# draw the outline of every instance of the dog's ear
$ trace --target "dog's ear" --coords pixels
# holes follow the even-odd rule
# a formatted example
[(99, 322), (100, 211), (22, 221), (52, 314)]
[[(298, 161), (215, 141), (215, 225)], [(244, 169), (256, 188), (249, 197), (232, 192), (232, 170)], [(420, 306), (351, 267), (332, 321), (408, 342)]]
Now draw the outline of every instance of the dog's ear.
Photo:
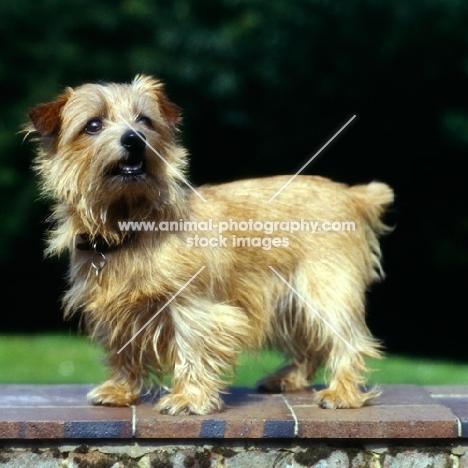
[(162, 82), (146, 75), (137, 75), (133, 81), (133, 85), (137, 87), (142, 87), (147, 92), (151, 93), (158, 103), (159, 109), (163, 118), (171, 128), (175, 129), (181, 120), (181, 109), (167, 98), (164, 92), (164, 86)]
[(164, 93), (160, 90), (158, 93), (158, 101), (161, 113), (164, 118), (167, 122), (172, 128), (176, 128), (179, 123), (180, 123), (181, 119), (181, 109), (175, 104), (168, 100)]
[(57, 134), (60, 127), (60, 120), (62, 108), (68, 100), (71, 92), (71, 90), (66, 90), (68, 91), (57, 98), (57, 99), (48, 103), (40, 104), (30, 110), (29, 115), (35, 129), (44, 137), (49, 137)]

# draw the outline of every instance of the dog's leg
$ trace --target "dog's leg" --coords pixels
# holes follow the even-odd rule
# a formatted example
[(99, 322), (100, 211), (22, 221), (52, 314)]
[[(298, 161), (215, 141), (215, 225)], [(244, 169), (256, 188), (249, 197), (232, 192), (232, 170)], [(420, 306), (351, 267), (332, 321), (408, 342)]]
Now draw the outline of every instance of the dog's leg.
[(272, 374), (261, 379), (257, 384), (257, 388), (260, 392), (277, 393), (302, 390), (307, 388), (318, 366), (319, 362), (315, 355), (310, 357), (298, 360), (294, 360), (292, 364), (286, 365), (278, 369)]
[(198, 356), (192, 356), (192, 359), (186, 361), (175, 366), (174, 373), (174, 385), (169, 394), (162, 397), (158, 405), (159, 410), (164, 414), (176, 415), (181, 414), (197, 414), (202, 415), (214, 412), (219, 411), (223, 408), (223, 403), (220, 396), (225, 384), (221, 381), (217, 375), (213, 375), (205, 366), (202, 359)]
[(87, 397), (88, 401), (94, 405), (119, 406), (129, 406), (136, 403), (140, 396), (140, 391), (133, 385), (132, 385), (128, 379), (123, 379), (120, 375), (112, 376), (112, 377), (88, 393)]
[[(380, 358), (379, 343), (373, 339), (365, 322), (365, 305), (364, 296), (365, 286), (358, 271), (354, 273), (352, 264), (345, 268), (346, 264), (343, 258), (343, 262), (318, 264), (307, 263), (297, 270), (293, 283), (298, 299), (293, 302), (294, 307), (284, 309), (277, 319), (280, 332), (276, 340), (294, 356), (306, 356), (305, 361), (310, 367), (302, 372), (302, 380), (306, 374), (309, 379), (316, 365), (324, 365), (329, 387), (316, 393), (316, 401), (322, 407), (327, 409), (360, 407), (379, 394), (377, 389), (368, 391), (364, 389), (366, 368), (365, 357)], [(287, 389), (291, 387), (290, 381), (296, 379), (300, 368), (296, 366), (286, 376), (281, 375), (280, 385)]]
[(141, 378), (139, 372), (140, 368), (139, 364), (130, 361), (129, 354), (124, 351), (118, 355), (115, 349), (108, 353), (108, 358), (110, 366), (115, 369), (111, 377), (88, 393), (87, 397), (88, 401), (94, 405), (119, 406), (129, 406), (136, 403), (140, 396), (142, 385)]
[[(366, 391), (362, 388), (365, 382), (364, 376), (366, 370), (364, 356), (379, 357), (378, 344), (371, 336), (364, 320), (364, 307), (361, 295), (354, 290), (354, 294), (344, 294), (340, 297), (339, 291), (328, 288), (326, 284), (311, 293), (308, 284), (297, 280), (296, 289), (302, 299), (293, 303), (294, 307), (286, 305), (278, 310), (276, 321), (277, 334), (274, 339), (280, 349), (284, 349), (290, 356), (302, 356), (290, 365), (281, 368), (271, 375), (261, 380), (258, 385), (260, 391), (275, 392), (294, 391), (306, 388), (318, 367), (324, 364), (329, 378), (329, 388), (316, 392), (316, 400), (322, 408), (351, 408), (360, 407), (379, 394), (378, 390)], [(328, 307), (331, 303), (336, 309)], [(343, 291), (349, 291), (344, 286)]]
[(327, 369), (330, 375), (328, 388), (317, 392), (315, 396), (316, 401), (321, 407), (326, 409), (347, 408), (359, 408), (380, 394), (378, 387), (372, 388), (366, 391), (364, 387), (365, 381), (364, 374), (367, 370), (365, 365), (364, 356), (368, 356), (379, 357), (378, 344), (368, 337), (362, 337), (357, 344), (343, 333), (340, 338), (336, 335), (332, 340), (333, 342), (330, 347), (331, 351), (326, 364)]
[(161, 412), (165, 414), (175, 415), (180, 414), (197, 414), (202, 415), (221, 410), (224, 406), (219, 394), (224, 390), (226, 383), (221, 377), (230, 373), (236, 362), (237, 354), (245, 342), (249, 332), (249, 325), (246, 316), (240, 309), (222, 304), (199, 303), (190, 307), (175, 306), (171, 311), (174, 327), (174, 338), (172, 343), (173, 353), (173, 387), (168, 395), (162, 397), (158, 405)]
[(378, 387), (374, 387), (366, 391), (358, 383), (363, 381), (360, 374), (351, 369), (346, 369), (342, 368), (334, 374), (327, 389), (316, 392), (315, 399), (319, 406), (326, 409), (349, 408), (359, 408), (380, 395), (380, 391)]

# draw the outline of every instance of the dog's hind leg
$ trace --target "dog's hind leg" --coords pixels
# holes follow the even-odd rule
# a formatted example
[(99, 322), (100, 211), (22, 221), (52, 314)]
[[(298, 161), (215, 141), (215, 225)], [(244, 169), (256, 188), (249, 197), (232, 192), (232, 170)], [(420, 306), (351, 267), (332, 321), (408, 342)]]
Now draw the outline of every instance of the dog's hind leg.
[[(271, 374), (258, 381), (256, 386), (259, 391), (275, 393), (302, 390), (307, 388), (321, 362), (322, 354), (317, 343), (315, 323), (306, 309), (303, 298), (307, 298), (309, 286), (306, 274), (292, 281), (294, 284), (293, 289), (286, 288), (282, 284), (283, 291), (271, 319), (271, 334), (268, 338), (268, 344), (274, 348), (283, 352), (292, 362), (281, 367)], [(297, 280), (306, 279), (302, 283)]]
[[(324, 365), (329, 377), (329, 388), (317, 392), (316, 397), (318, 403), (325, 408), (346, 408), (359, 407), (379, 394), (377, 390), (366, 392), (361, 386), (365, 383), (364, 374), (366, 370), (364, 356), (379, 357), (379, 345), (372, 337), (365, 323), (363, 293), (364, 287), (352, 279), (347, 272), (338, 269), (330, 274), (319, 275), (314, 272), (311, 265), (303, 265), (301, 270), (297, 269), (295, 277), (290, 279), (289, 290), (283, 295), (274, 318), (272, 344), (293, 357), (293, 363), (280, 369), (259, 382), (259, 390), (274, 392), (299, 390), (305, 388), (320, 365)], [(334, 278), (333, 285), (327, 279)], [(313, 284), (309, 278), (314, 278)]]
[(302, 390), (307, 388), (311, 379), (312, 379), (319, 364), (319, 360), (314, 355), (307, 358), (296, 359), (290, 364), (284, 365), (271, 374), (258, 381), (256, 384), (258, 391), (268, 393), (278, 393)]
[(355, 320), (348, 323), (340, 322), (334, 324), (333, 329), (329, 329), (326, 347), (327, 351), (324, 363), (328, 376), (328, 388), (316, 392), (316, 401), (323, 408), (329, 409), (344, 408), (359, 408), (380, 394), (378, 387), (368, 390), (364, 387), (367, 368), (365, 362), (365, 356), (376, 358), (380, 357), (379, 346), (378, 342), (371, 337), (363, 321)]
[(377, 386), (367, 390), (364, 387), (365, 380), (362, 375), (366, 370), (363, 357), (358, 353), (353, 354), (344, 352), (338, 359), (331, 357), (328, 367), (332, 369), (328, 388), (318, 391), (315, 396), (316, 403), (324, 409), (351, 408), (358, 408), (380, 395), (380, 391)]

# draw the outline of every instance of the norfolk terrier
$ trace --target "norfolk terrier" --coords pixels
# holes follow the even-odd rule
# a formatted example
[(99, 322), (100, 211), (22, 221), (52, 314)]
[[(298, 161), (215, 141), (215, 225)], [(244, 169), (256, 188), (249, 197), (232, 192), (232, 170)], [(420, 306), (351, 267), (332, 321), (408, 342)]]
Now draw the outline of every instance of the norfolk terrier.
[(381, 218), (393, 198), (393, 191), (382, 182), (350, 186), (317, 176), (276, 176), (194, 188), (185, 178), (188, 157), (178, 138), (179, 108), (168, 100), (160, 81), (140, 74), (129, 84), (86, 84), (63, 92), (56, 100), (31, 108), (27, 133), (37, 133), (38, 150), (34, 165), (44, 195), (55, 200), (46, 254), (70, 253), (69, 286), (63, 298), (65, 317), (79, 311), (91, 335), (103, 345), (111, 371), (110, 378), (87, 394), (90, 402), (96, 405), (128, 406), (137, 402), (145, 385), (170, 373), (173, 382), (158, 402), (159, 411), (166, 414), (206, 414), (223, 409), (222, 393), (226, 391), (227, 376), (233, 375), (238, 353), (269, 347), (285, 353), (286, 365), (258, 382), (262, 391), (283, 392), (307, 389), (318, 367), (325, 367), (328, 387), (315, 392), (317, 403), (324, 408), (358, 408), (379, 394), (377, 388), (365, 388), (366, 357), (380, 357), (380, 346), (365, 323), (365, 292), (371, 283), (383, 277), (379, 236), (389, 230)]

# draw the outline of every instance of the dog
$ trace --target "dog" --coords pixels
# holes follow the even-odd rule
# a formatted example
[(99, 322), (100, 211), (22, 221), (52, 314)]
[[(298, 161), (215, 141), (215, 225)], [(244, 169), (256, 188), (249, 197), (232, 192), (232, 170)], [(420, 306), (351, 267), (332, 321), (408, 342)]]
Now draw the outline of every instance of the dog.
[[(169, 373), (173, 383), (159, 399), (157, 408), (166, 415), (205, 414), (223, 410), (222, 398), (235, 368), (238, 353), (270, 347), (283, 352), (288, 359), (283, 367), (258, 382), (261, 391), (284, 392), (308, 389), (318, 367), (323, 366), (328, 374), (327, 388), (313, 391), (318, 405), (327, 409), (360, 407), (379, 395), (378, 387), (365, 387), (366, 357), (381, 357), (381, 344), (371, 335), (365, 320), (365, 294), (372, 283), (383, 278), (379, 237), (390, 230), (381, 218), (393, 200), (393, 189), (381, 182), (350, 186), (317, 176), (276, 176), (195, 187), (186, 180), (188, 155), (179, 140), (180, 109), (168, 99), (163, 84), (152, 76), (137, 75), (130, 84), (92, 83), (67, 89), (53, 101), (31, 108), (25, 132), (36, 136), (38, 150), (33, 164), (43, 195), (54, 201), (46, 255), (70, 253), (69, 284), (63, 298), (65, 318), (79, 311), (91, 336), (105, 348), (111, 377), (87, 395), (93, 405), (127, 406), (137, 403), (145, 386)], [(354, 230), (336, 229), (345, 223)]]

